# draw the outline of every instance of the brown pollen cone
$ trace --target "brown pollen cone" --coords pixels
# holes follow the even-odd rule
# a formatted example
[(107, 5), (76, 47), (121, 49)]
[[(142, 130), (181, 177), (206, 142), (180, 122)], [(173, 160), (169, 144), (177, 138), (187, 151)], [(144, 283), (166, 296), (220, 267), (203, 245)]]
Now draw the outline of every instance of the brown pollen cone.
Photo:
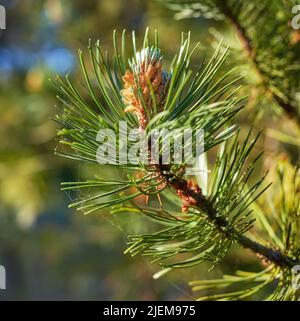
[(152, 87), (157, 108), (159, 110), (162, 105), (164, 100), (166, 84), (163, 78), (162, 64), (160, 59), (154, 59), (145, 64), (144, 60), (139, 67), (138, 75), (128, 69), (123, 77), (124, 89), (120, 92), (126, 105), (125, 112), (132, 112), (136, 114), (141, 129), (145, 128), (149, 120), (144, 105), (146, 105), (149, 112), (153, 113), (154, 103), (151, 94), (151, 87)]

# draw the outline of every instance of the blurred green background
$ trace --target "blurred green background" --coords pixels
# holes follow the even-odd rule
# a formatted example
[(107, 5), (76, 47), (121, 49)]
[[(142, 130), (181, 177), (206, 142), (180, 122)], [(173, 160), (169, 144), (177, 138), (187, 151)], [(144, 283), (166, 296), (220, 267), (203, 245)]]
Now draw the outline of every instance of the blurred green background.
[[(176, 299), (189, 300), (193, 297), (186, 283), (190, 280), (220, 276), (221, 272), (232, 272), (236, 266), (242, 268), (256, 264), (254, 256), (244, 257), (242, 263), (234, 251), (226, 257), (223, 263), (212, 272), (207, 272), (207, 266), (203, 265), (191, 270), (177, 270), (158, 280), (153, 280), (152, 276), (159, 268), (141, 257), (131, 258), (123, 253), (126, 247), (126, 235), (128, 231), (145, 230), (145, 222), (135, 217), (112, 217), (107, 213), (93, 215), (85, 217), (67, 208), (72, 195), (60, 191), (60, 182), (74, 180), (91, 173), (92, 169), (72, 161), (60, 158), (54, 154), (57, 125), (51, 118), (55, 115), (56, 94), (47, 79), (58, 74), (69, 73), (75, 77), (77, 72), (77, 48), (86, 48), (89, 38), (98, 39), (109, 49), (112, 45), (112, 29), (136, 30), (139, 39), (148, 25), (152, 31), (158, 28), (163, 51), (172, 54), (178, 47), (181, 32), (192, 31), (193, 41), (209, 41), (208, 28), (217, 26), (216, 22), (200, 19), (174, 20), (173, 13), (154, 1), (130, 0), (101, 0), (97, 1), (75, 0), (47, 0), (43, 1), (13, 0), (0, 2), (7, 8), (7, 29), (0, 31), (0, 173), (0, 264), (5, 266), (7, 274), (7, 290), (0, 292), (0, 300), (71, 299), (114, 300), (167, 300)], [(237, 39), (233, 38), (232, 43), (238, 47)], [(247, 121), (241, 118), (247, 128)], [(223, 34), (228, 31), (221, 27)]]

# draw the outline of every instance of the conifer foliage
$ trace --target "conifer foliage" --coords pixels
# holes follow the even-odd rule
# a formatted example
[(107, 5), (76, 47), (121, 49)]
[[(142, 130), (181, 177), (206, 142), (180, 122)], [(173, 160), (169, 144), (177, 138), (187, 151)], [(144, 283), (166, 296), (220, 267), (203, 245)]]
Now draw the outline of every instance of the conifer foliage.
[(225, 21), (232, 26), (239, 38), (252, 69), (254, 70), (259, 79), (258, 86), (261, 86), (264, 95), (270, 94), (276, 109), (276, 105), (284, 114), (295, 121), (300, 128), (300, 111), (299, 92), (300, 84), (299, 80), (300, 58), (300, 43), (299, 30), (293, 29), (292, 25), (292, 21), (295, 15), (293, 12), (293, 7), (299, 4), (296, 0), (289, 1), (283, 0), (274, 1), (270, 0), (255, 0), (251, 1), (235, 0), (168, 0), (162, 2), (177, 13), (175, 15), (178, 19), (198, 17), (202, 16), (209, 19), (221, 20)]
[[(222, 67), (229, 54), (221, 45), (209, 58), (204, 58), (198, 47), (190, 48), (190, 34), (182, 36), (178, 46), (178, 52), (168, 66), (160, 49), (157, 31), (152, 44), (147, 29), (143, 41), (138, 43), (133, 32), (130, 47), (124, 30), (120, 40), (115, 32), (113, 36), (114, 51), (111, 55), (104, 52), (99, 42), (88, 47), (89, 65), (84, 54), (80, 50), (79, 58), (84, 86), (76, 89), (69, 77), (55, 79), (53, 83), (58, 92), (61, 110), (56, 119), (63, 128), (58, 132), (59, 142), (56, 153), (74, 160), (92, 163), (100, 167), (113, 168), (120, 171), (119, 179), (95, 176), (86, 181), (62, 183), (62, 190), (80, 190), (85, 195), (70, 205), (85, 214), (98, 213), (106, 207), (113, 213), (135, 213), (148, 218), (155, 223), (155, 232), (128, 236), (128, 247), (125, 253), (144, 255), (162, 268), (154, 278), (161, 277), (170, 270), (195, 266), (205, 261), (211, 262), (211, 269), (221, 261), (234, 244), (257, 254), (264, 267), (258, 272), (236, 271), (236, 275), (226, 276), (219, 280), (191, 281), (192, 290), (200, 294), (199, 299), (245, 299), (262, 290), (266, 300), (296, 300), (298, 293), (294, 283), (295, 269), (300, 260), (299, 221), (300, 200), (299, 196), (300, 182), (298, 169), (289, 168), (290, 175), (286, 176), (288, 164), (283, 163), (278, 169), (276, 186), (269, 187), (264, 176), (253, 182), (252, 175), (261, 156), (253, 149), (260, 137), (250, 132), (243, 140), (238, 126), (235, 122), (235, 115), (243, 110), (243, 100), (237, 94), (240, 79), (233, 76), (231, 71), (223, 72)], [(189, 162), (176, 163), (176, 151), (167, 164), (161, 160), (166, 146), (158, 145), (159, 160), (153, 163), (147, 149), (137, 153), (138, 162), (131, 161), (124, 163), (122, 153), (117, 150), (115, 162), (106, 163), (97, 156), (100, 144), (98, 137), (99, 130), (106, 130), (108, 141), (115, 139), (118, 146), (123, 146), (122, 132), (119, 121), (125, 121), (128, 128), (144, 134), (146, 142), (150, 141), (152, 132), (163, 130), (170, 133), (170, 148), (173, 153), (176, 148), (176, 135), (188, 128), (203, 130), (204, 144), (201, 156), (207, 155), (213, 148), (219, 150), (206, 179), (196, 171), (192, 177), (187, 171)], [(276, 197), (276, 206), (271, 202), (269, 211), (257, 201), (274, 189), (281, 195)], [(223, 16), (211, 0), (206, 2), (208, 11)], [(193, 139), (187, 142), (195, 156), (197, 153), (197, 145)], [(196, 56), (199, 65), (195, 70), (190, 64), (192, 56)], [(283, 98), (287, 100), (294, 84), (288, 84), (288, 90)], [(125, 149), (126, 154), (135, 144), (130, 139)], [(211, 295), (201, 296), (202, 290), (211, 291)]]

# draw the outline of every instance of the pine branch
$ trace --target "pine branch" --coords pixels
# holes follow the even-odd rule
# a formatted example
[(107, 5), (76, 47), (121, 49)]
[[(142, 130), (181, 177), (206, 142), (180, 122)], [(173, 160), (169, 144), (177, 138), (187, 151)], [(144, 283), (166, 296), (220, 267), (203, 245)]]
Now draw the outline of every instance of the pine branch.
[[(253, 203), (253, 208), (256, 214), (257, 222), (261, 229), (260, 232), (268, 235), (285, 256), (294, 257), (299, 257), (299, 212), (300, 200), (298, 195), (299, 191), (300, 177), (298, 173), (298, 169), (290, 165), (287, 159), (283, 160), (279, 158), (275, 169), (278, 179), (276, 183), (272, 185), (267, 194), (263, 195), (263, 199), (260, 205)], [(295, 280), (295, 272), (294, 267), (290, 268), (285, 268), (274, 265), (269, 265), (265, 270), (257, 272), (236, 271), (234, 275), (224, 275), (221, 279), (209, 280), (201, 280), (189, 282), (193, 291), (204, 291), (215, 290), (211, 295), (206, 292), (204, 296), (200, 296), (197, 300), (229, 300), (244, 299), (260, 291), (269, 285), (274, 289), (270, 295), (267, 295), (268, 291), (261, 293), (265, 298), (265, 300), (298, 300), (300, 294), (296, 287), (291, 285)], [(273, 212), (273, 216), (266, 216), (265, 212)], [(215, 294), (222, 288), (222, 293)], [(273, 202), (277, 204), (275, 210)]]
[[(250, 38), (248, 37), (246, 29), (242, 26), (237, 18), (233, 13), (228, 5), (226, 1), (219, 1), (218, 5), (221, 11), (227, 18), (235, 28), (242, 45), (248, 57), (252, 62), (255, 69), (258, 75), (264, 84), (267, 80), (267, 76), (264, 73), (260, 68), (256, 57), (256, 53), (252, 45)], [(300, 116), (293, 105), (288, 101), (284, 100), (275, 93), (273, 92), (271, 88), (267, 86), (267, 90), (271, 93), (274, 99), (281, 108), (290, 119), (294, 119), (300, 128)]]
[[(293, 4), (287, 4), (282, 1), (272, 1), (268, 0), (260, 1), (226, 0), (166, 0), (167, 4), (174, 10), (180, 13), (176, 15), (180, 18), (203, 16), (210, 19), (226, 20), (234, 27), (246, 54), (261, 82), (276, 104), (284, 113), (289, 118), (294, 120), (296, 124), (300, 127), (300, 114), (295, 97), (295, 92), (297, 92), (299, 87), (299, 81), (296, 80), (300, 66), (298, 50), (296, 45), (291, 42), (292, 28), (289, 32), (288, 27), (291, 18), (290, 14)], [(281, 39), (271, 43), (271, 39), (276, 37)]]
[[(240, 144), (237, 126), (228, 126), (231, 119), (241, 108), (242, 100), (235, 97), (236, 88), (230, 88), (241, 79), (228, 80), (231, 70), (218, 78), (218, 74), (227, 56), (219, 47), (208, 61), (203, 61), (195, 73), (190, 68), (190, 60), (197, 48), (189, 49), (190, 35), (182, 37), (179, 51), (168, 68), (163, 70), (161, 51), (158, 46), (158, 37), (156, 32), (154, 45), (149, 45), (148, 30), (146, 30), (142, 48), (138, 52), (134, 33), (132, 34), (133, 54), (132, 59), (127, 59), (125, 47), (126, 39), (123, 31), (120, 51), (114, 34), (114, 56), (104, 55), (98, 41), (95, 47), (89, 46), (92, 73), (89, 72), (82, 51), (79, 56), (87, 91), (87, 96), (81, 94), (67, 77), (53, 82), (59, 93), (62, 114), (57, 116), (57, 121), (64, 127), (58, 133), (60, 139), (56, 154), (76, 160), (97, 164), (98, 168), (109, 166), (125, 169), (126, 179), (122, 170), (118, 179), (98, 177), (82, 182), (63, 183), (63, 190), (86, 190), (88, 195), (70, 205), (86, 215), (110, 207), (113, 213), (126, 212), (143, 214), (160, 224), (168, 227), (153, 233), (130, 236), (126, 253), (147, 255), (167, 270), (193, 266), (207, 260), (213, 262), (213, 266), (220, 262), (233, 243), (237, 243), (264, 258), (272, 268), (263, 275), (263, 283), (244, 292), (229, 293), (228, 298), (248, 296), (258, 290), (280, 274), (279, 279), (287, 290), (283, 293), (274, 290), (272, 299), (294, 297), (295, 291), (290, 287), (291, 269), (298, 262), (300, 255), (300, 246), (298, 238), (300, 201), (298, 197), (298, 182), (294, 184), (292, 206), (287, 206), (284, 192), (279, 216), (273, 217), (282, 232), (279, 236), (262, 211), (257, 209), (259, 222), (275, 246), (266, 247), (264, 242), (258, 239), (252, 240), (244, 235), (253, 225), (254, 219), (250, 217), (257, 198), (269, 187), (262, 187), (263, 177), (254, 183), (248, 183), (260, 154), (250, 161), (249, 157), (259, 135), (250, 141), (251, 132)], [(194, 182), (185, 180), (186, 168), (189, 158), (199, 157), (198, 142), (191, 138), (175, 154), (177, 137), (182, 140), (182, 132), (188, 129), (204, 131), (204, 144), (201, 155), (219, 144), (219, 151), (206, 187), (202, 189)], [(165, 144), (158, 144), (158, 163), (152, 161), (149, 153), (152, 132), (163, 130), (165, 142), (170, 138), (169, 152), (170, 158), (165, 165), (163, 161)], [(127, 139), (130, 135), (122, 129), (122, 121), (133, 132), (143, 136), (147, 144), (131, 159), (130, 150), (137, 147), (135, 139)], [(159, 207), (140, 206), (136, 199), (142, 195), (148, 198), (157, 197)], [(167, 199), (182, 211), (170, 211), (162, 206), (160, 196)], [(178, 164), (174, 158), (187, 148), (193, 153)], [(258, 274), (241, 280), (262, 280)], [(121, 147), (112, 159), (108, 158), (117, 147)], [(180, 254), (186, 254), (189, 258), (182, 260)], [(174, 190), (178, 197), (174, 198)]]
[[(165, 176), (171, 187), (178, 193), (178, 192), (188, 198), (192, 199), (196, 201), (195, 206), (207, 214), (208, 220), (213, 223), (220, 232), (225, 234), (225, 236), (233, 241), (238, 243), (244, 247), (249, 249), (253, 251), (254, 253), (259, 254), (264, 257), (269, 261), (281, 267), (287, 267), (291, 268), (298, 263), (291, 258), (274, 249), (265, 246), (252, 240), (244, 235), (240, 235), (233, 227), (229, 227), (227, 221), (223, 218), (218, 216), (217, 212), (209, 201), (201, 194), (194, 191), (194, 189), (190, 188), (187, 181), (170, 173), (168, 168), (158, 166), (157, 168), (162, 176)], [(170, 174), (165, 174), (167, 172)]]

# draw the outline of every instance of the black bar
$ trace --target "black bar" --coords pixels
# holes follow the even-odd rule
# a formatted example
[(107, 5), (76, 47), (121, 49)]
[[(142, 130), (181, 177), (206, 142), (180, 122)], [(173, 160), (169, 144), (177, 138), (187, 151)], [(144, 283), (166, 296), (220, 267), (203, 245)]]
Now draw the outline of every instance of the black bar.
[(216, 318), (228, 319), (232, 320), (236, 319), (241, 320), (252, 318), (252, 321), (261, 320), (264, 315), (270, 319), (273, 315), (278, 317), (281, 314), (297, 315), (300, 310), (300, 302), (240, 302), (236, 301), (226, 302), (207, 302), (175, 301), (169, 302), (133, 301), (120, 302), (120, 301), (107, 302), (69, 301), (21, 301), (17, 302), (8, 301), (4, 302), (0, 302), (0, 310), (1, 316), (9, 316), (8, 320), (20, 320), (21, 315), (23, 320), (38, 320), (51, 319), (52, 321), (59, 320), (84, 320), (141, 320), (207, 320), (209, 321)]

